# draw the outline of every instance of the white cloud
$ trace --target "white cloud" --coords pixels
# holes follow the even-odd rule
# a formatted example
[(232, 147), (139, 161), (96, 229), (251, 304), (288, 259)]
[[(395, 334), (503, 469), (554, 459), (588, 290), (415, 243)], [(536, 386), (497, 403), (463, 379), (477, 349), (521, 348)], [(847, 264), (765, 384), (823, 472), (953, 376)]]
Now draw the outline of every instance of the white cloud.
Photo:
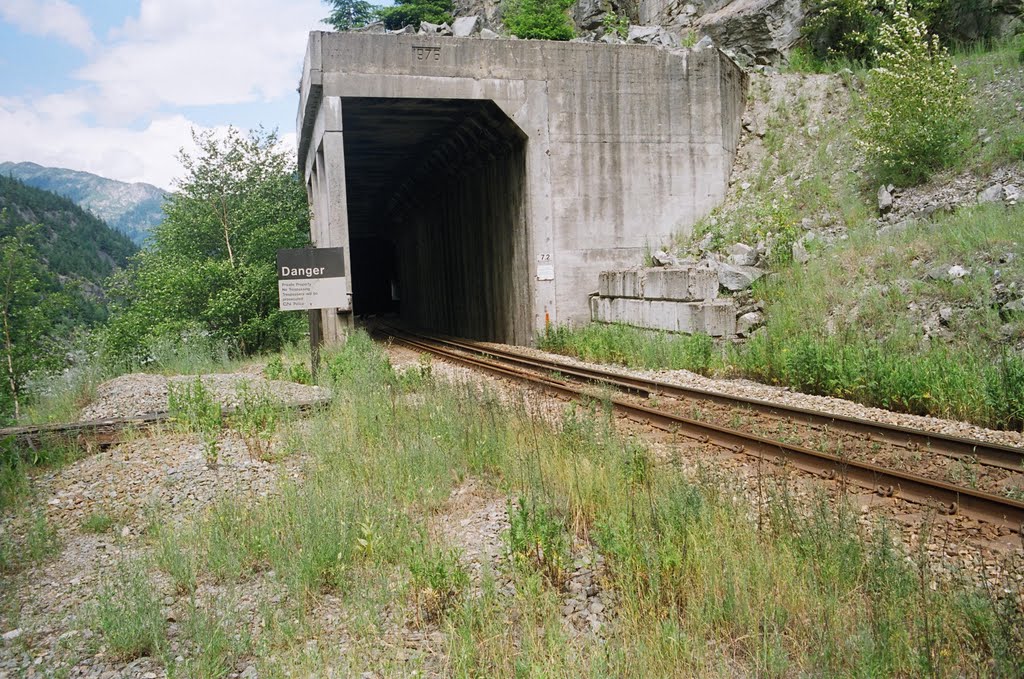
[(308, 32), (318, 28), (326, 10), (320, 0), (294, 0), (288, 3), (277, 0), (142, 0), (139, 14), (111, 32), (112, 45), (100, 50), (91, 62), (76, 72), (76, 77), (95, 86), (101, 95), (101, 113), (126, 118), (168, 106), (201, 106), (266, 101), (293, 93), (297, 85)]
[(88, 51), (94, 47), (96, 40), (88, 21), (79, 9), (65, 0), (0, 0), (0, 17), (23, 32), (41, 36), (54, 36), (77, 48)]
[[(191, 129), (196, 126), (180, 108), (221, 105), (226, 113), (215, 129), (224, 129), (231, 124), (230, 105), (247, 104), (250, 117), (253, 103), (276, 102), (294, 100), (309, 30), (317, 30), (326, 11), (320, 0), (141, 0), (138, 14), (111, 31), (103, 44), (95, 45), (88, 62), (74, 74), (81, 82), (80, 87), (43, 96), (0, 98), (0, 160), (33, 161), (42, 164), (83, 170), (125, 181), (143, 181), (169, 189), (183, 171), (177, 157), (180, 148), (192, 149)], [(23, 16), (27, 7), (67, 6), (77, 14), (77, 10), (62, 0), (0, 0), (2, 10)], [(294, 133), (283, 134), (283, 144), (294, 150)], [(272, 128), (276, 120), (265, 121)]]
[(88, 126), (75, 117), (64, 115), (61, 110), (41, 110), (18, 99), (0, 99), (0, 143), (4, 156), (0, 160), (31, 161), (44, 165), (77, 169), (124, 181), (143, 181), (168, 189), (173, 188), (173, 180), (180, 177), (182, 171), (178, 158), (179, 149), (194, 150), (190, 130), (202, 128), (179, 114), (157, 117), (142, 129), (96, 126)]

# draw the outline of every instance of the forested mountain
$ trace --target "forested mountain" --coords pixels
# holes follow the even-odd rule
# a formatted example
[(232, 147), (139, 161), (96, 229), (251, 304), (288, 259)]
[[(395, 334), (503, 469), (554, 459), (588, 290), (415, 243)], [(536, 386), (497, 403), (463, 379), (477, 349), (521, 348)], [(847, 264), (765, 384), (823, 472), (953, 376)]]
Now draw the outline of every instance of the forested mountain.
[(39, 224), (42, 228), (37, 246), (42, 256), (49, 264), (49, 268), (59, 275), (79, 278), (99, 284), (117, 268), (122, 267), (139, 249), (127, 236), (113, 229), (102, 220), (78, 206), (71, 200), (53, 192), (36, 188), (16, 179), (0, 176), (0, 209), (7, 209), (7, 219), (0, 223), (0, 236), (9, 235), (14, 228), (22, 224)]
[(101, 283), (116, 269), (122, 267), (138, 248), (127, 236), (114, 230), (98, 218), (84, 210), (69, 199), (51, 192), (32, 187), (8, 176), (0, 176), (0, 238), (17, 235), (20, 226), (37, 225), (28, 242), (37, 254), (45, 272), (52, 275), (55, 285), (71, 295), (72, 301), (68, 314), (83, 321), (97, 320), (104, 317)]
[(17, 163), (5, 162), (0, 164), (0, 175), (17, 178), (29, 185), (65, 196), (78, 205), (90, 211), (115, 229), (127, 235), (137, 244), (141, 245), (152, 228), (162, 222), (164, 216), (162, 205), (167, 192), (157, 187), (143, 183), (128, 183), (105, 178), (91, 173), (61, 168), (48, 168), (29, 162)]

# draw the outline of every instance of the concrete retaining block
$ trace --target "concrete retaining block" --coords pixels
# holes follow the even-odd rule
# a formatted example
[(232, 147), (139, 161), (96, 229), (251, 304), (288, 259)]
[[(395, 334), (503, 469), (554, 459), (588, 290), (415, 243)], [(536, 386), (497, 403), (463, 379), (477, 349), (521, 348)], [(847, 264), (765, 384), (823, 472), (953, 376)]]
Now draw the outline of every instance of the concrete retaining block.
[(681, 269), (669, 269), (664, 271), (664, 298), (684, 301), (699, 301), (715, 299), (718, 294), (719, 284), (717, 274), (709, 269), (697, 268), (685, 268)]
[(693, 267), (670, 269), (660, 268), (634, 269), (602, 272), (599, 276), (599, 292), (600, 296), (681, 301), (703, 301), (717, 298), (719, 287), (717, 274), (709, 269)]
[(643, 294), (646, 298), (655, 299), (662, 299), (666, 298), (665, 291), (665, 269), (646, 269), (644, 272), (644, 279)]
[(717, 300), (704, 304), (704, 332), (712, 336), (730, 336), (736, 334), (736, 316), (737, 310), (735, 304), (732, 300)]
[(692, 334), (700, 331), (716, 337), (733, 336), (736, 332), (736, 307), (732, 300), (722, 300), (691, 302), (680, 302), (668, 300), (653, 300), (619, 297), (607, 297), (593, 296), (590, 300), (592, 320), (605, 323), (621, 323), (637, 327)]
[(678, 323), (675, 303), (667, 301), (647, 301), (648, 307), (648, 313), (647, 317), (648, 323), (647, 327), (676, 332)]

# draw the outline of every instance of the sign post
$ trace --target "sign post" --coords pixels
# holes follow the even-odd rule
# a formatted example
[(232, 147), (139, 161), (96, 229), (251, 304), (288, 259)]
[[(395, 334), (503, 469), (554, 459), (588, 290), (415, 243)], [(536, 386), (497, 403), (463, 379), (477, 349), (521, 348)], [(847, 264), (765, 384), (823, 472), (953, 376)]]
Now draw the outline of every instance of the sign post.
[(310, 323), (311, 371), (315, 379), (319, 366), (319, 350), (322, 339), (320, 309), (349, 310), (350, 305), (343, 247), (332, 248), (280, 249), (277, 253), (277, 266), (279, 297), (279, 307), (281, 311), (308, 310)]

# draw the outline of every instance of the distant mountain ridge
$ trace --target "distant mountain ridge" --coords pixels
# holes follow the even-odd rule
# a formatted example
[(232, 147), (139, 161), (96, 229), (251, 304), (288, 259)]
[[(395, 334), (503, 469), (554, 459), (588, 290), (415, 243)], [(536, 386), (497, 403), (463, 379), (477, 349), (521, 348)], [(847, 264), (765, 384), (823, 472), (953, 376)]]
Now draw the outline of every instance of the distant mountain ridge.
[(83, 171), (46, 167), (30, 162), (2, 162), (0, 166), (0, 176), (11, 176), (30, 186), (53, 192), (66, 197), (81, 207), (91, 212), (116, 230), (125, 234), (136, 244), (141, 245), (152, 229), (164, 220), (162, 205), (168, 192), (150, 184), (121, 182)]

